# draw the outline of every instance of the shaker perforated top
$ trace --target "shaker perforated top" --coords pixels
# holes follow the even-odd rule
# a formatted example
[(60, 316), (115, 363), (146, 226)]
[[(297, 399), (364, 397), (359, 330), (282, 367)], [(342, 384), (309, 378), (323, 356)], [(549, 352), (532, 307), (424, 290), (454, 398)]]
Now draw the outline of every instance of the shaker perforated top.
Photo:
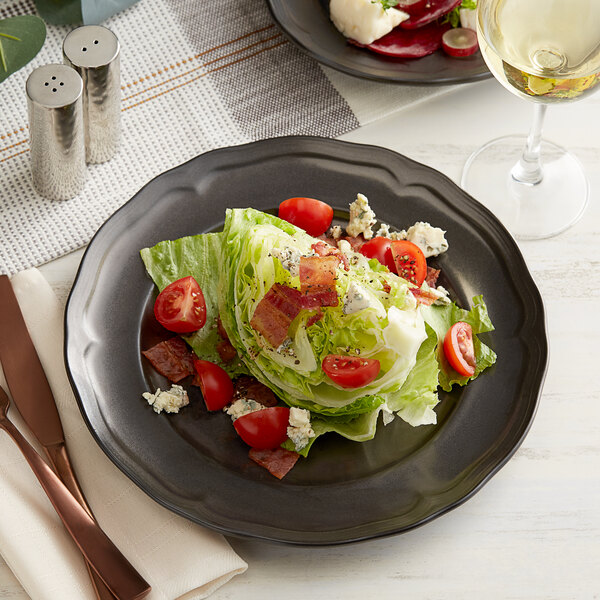
[(78, 73), (69, 67), (61, 64), (50, 64), (39, 67), (32, 72), (26, 83), (26, 89), (29, 99), (37, 104), (47, 108), (59, 108), (72, 104), (81, 96), (83, 89), (82, 80)]
[(119, 42), (117, 37), (107, 28), (100, 26), (91, 26), (80, 27), (70, 32), (63, 41), (63, 51), (65, 55), (73, 65), (86, 68), (93, 68), (103, 66), (109, 64), (115, 59), (119, 52)]

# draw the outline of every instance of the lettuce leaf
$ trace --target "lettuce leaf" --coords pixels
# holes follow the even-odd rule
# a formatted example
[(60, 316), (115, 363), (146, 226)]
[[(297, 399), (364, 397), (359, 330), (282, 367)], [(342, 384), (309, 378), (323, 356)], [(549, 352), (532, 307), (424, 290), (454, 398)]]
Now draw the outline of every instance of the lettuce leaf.
[[(437, 358), (440, 370), (439, 375), (439, 383), (444, 391), (451, 391), (453, 385), (457, 384), (463, 386), (476, 377), (484, 370), (496, 362), (496, 353), (480, 340), (476, 334), (493, 331), (494, 327), (489, 317), (482, 295), (473, 297), (473, 306), (471, 310), (467, 311), (453, 304), (440, 306), (433, 305), (424, 309), (424, 317), (426, 321), (436, 332), (438, 339), (438, 345)], [(473, 376), (469, 377), (461, 376), (449, 366), (443, 352), (443, 340), (448, 329), (459, 320), (471, 325), (473, 333), (473, 338), (476, 362), (476, 368)]]
[(181, 238), (173, 241), (163, 241), (151, 248), (141, 249), (140, 254), (148, 273), (160, 291), (173, 282), (184, 277), (193, 276), (202, 289), (207, 309), (207, 320), (205, 326), (196, 333), (181, 336), (201, 359), (208, 360), (221, 366), (233, 377), (248, 372), (243, 362), (235, 359), (227, 364), (222, 361), (216, 349), (217, 344), (221, 341), (216, 325), (219, 314), (217, 295), (219, 266), (221, 262), (223, 238), (223, 233), (211, 233)]
[(413, 426), (437, 423), (437, 416), (433, 409), (438, 402), (437, 392), (438, 382), (438, 362), (436, 358), (436, 350), (438, 343), (438, 337), (436, 333), (430, 326), (426, 324), (427, 338), (419, 349), (416, 364), (398, 393), (388, 400), (388, 407), (404, 420)]
[(463, 0), (461, 4), (445, 15), (442, 21), (444, 23), (449, 22), (452, 27), (460, 27), (460, 9), (477, 10), (477, 4), (476, 0)]

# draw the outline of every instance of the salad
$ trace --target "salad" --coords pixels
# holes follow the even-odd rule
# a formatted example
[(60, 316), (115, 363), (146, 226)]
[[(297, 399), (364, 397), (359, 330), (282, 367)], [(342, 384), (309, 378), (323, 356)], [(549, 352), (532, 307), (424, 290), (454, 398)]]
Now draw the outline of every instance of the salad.
[(478, 49), (476, 30), (476, 0), (330, 0), (330, 18), (337, 29), (353, 44), (383, 55), (399, 58), (420, 58), (433, 53), (442, 48), (449, 56), (462, 57), (473, 55)]
[(497, 360), (495, 353), (476, 336), (493, 328), (482, 296), (476, 296), (469, 311), (457, 306), (437, 282), (440, 271), (428, 265), (426, 260), (449, 250), (443, 230), (419, 221), (404, 231), (391, 231), (387, 224), (378, 223), (366, 197), (360, 193), (351, 205), (348, 226), (332, 225), (333, 208), (313, 198), (290, 198), (280, 204), (277, 217), (251, 208), (227, 210), (223, 231), (180, 238), (140, 250), (147, 271), (160, 291), (153, 309), (157, 320), (174, 335), (142, 353), (175, 386), (169, 391), (143, 394), (156, 411), (176, 412), (190, 402), (183, 386), (177, 385), (188, 377), (201, 388), (207, 410), (227, 413), (241, 439), (249, 445), (249, 457), (281, 479), (301, 456), (306, 457), (320, 436), (333, 432), (359, 443), (373, 438), (378, 428), (398, 417), (412, 426), (436, 424), (437, 387), (449, 392), (454, 385), (464, 386)]

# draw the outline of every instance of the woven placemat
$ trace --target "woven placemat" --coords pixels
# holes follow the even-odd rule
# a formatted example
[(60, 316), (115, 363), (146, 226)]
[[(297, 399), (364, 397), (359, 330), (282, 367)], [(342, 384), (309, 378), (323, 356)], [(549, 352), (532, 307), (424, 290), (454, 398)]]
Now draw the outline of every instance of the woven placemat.
[[(366, 82), (322, 68), (291, 44), (273, 22), (263, 0), (142, 0), (104, 23), (121, 41), (122, 117), (123, 141), (118, 154), (106, 164), (89, 166), (86, 187), (76, 198), (60, 202), (48, 200), (37, 195), (31, 183), (25, 81), (35, 66), (62, 62), (61, 44), (70, 27), (49, 26), (46, 43), (37, 58), (0, 85), (0, 273), (10, 274), (51, 260), (87, 244), (100, 225), (138, 190), (155, 176), (208, 150), (264, 138), (296, 134), (336, 137), (409, 104), (452, 89), (403, 86), (400, 94), (398, 86)], [(36, 12), (33, 0), (10, 0), (0, 5), (0, 18)]]

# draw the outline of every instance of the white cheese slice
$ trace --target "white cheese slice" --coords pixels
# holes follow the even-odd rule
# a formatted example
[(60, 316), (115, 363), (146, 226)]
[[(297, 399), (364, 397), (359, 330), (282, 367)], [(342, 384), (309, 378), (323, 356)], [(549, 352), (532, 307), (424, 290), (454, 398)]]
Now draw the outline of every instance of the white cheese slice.
[(382, 37), (393, 29), (403, 21), (409, 18), (408, 14), (395, 8), (384, 9), (380, 1), (364, 0), (330, 0), (330, 17), (336, 27), (344, 36), (366, 45)]

